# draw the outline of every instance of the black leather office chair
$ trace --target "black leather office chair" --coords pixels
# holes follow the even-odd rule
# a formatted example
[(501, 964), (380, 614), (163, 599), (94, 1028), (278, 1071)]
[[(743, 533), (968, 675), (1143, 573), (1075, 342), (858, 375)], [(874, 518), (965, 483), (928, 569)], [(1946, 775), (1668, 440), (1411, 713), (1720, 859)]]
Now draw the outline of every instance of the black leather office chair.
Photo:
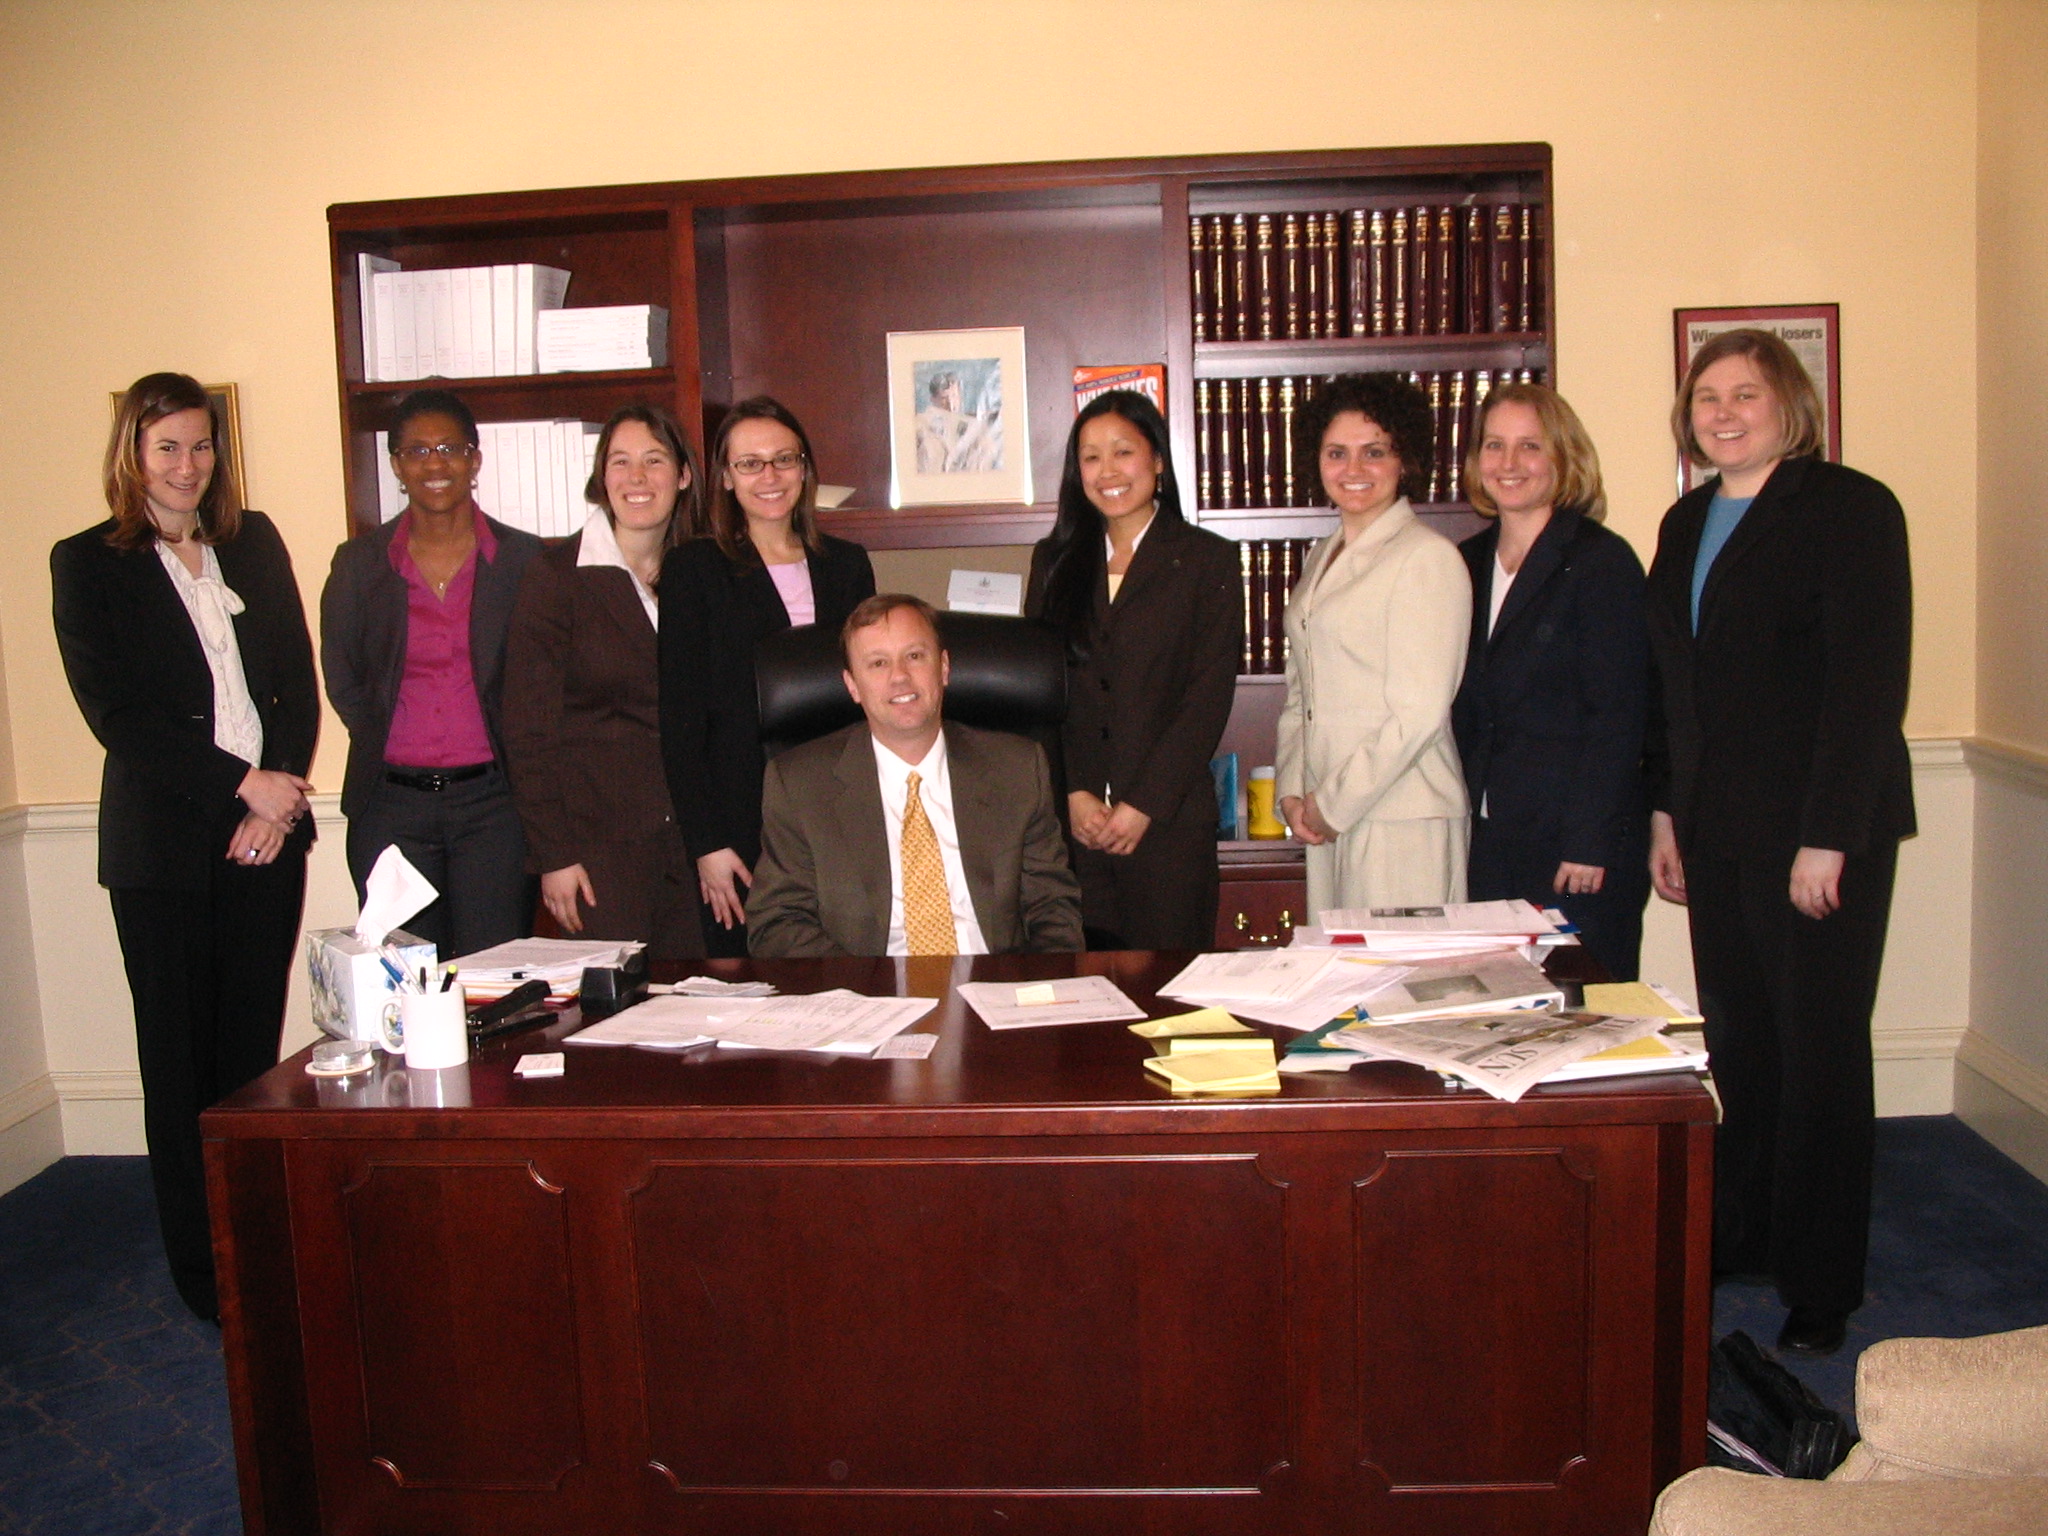
[[(945, 717), (974, 726), (1027, 735), (1047, 745), (1066, 711), (1066, 668), (1061, 641), (1043, 626), (1020, 618), (972, 613), (941, 613), (941, 637), (951, 660), (945, 703)], [(862, 712), (845, 687), (838, 630), (812, 625), (788, 629), (763, 640), (756, 653), (757, 693), (763, 742), (769, 756), (862, 719)]]

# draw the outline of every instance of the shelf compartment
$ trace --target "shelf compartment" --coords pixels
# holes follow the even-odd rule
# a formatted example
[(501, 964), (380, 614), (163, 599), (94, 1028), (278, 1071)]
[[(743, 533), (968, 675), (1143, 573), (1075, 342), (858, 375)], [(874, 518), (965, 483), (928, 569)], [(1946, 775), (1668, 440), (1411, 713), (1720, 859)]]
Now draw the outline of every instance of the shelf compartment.
[(1233, 378), (1361, 372), (1430, 372), (1549, 368), (1550, 347), (1542, 333), (1501, 333), (1408, 335), (1195, 343), (1194, 372), (1197, 378)]

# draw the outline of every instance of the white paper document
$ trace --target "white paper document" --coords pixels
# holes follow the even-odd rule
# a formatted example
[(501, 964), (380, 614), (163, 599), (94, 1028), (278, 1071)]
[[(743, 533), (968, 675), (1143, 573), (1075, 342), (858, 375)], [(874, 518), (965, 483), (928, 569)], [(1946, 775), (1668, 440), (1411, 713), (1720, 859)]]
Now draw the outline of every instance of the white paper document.
[(1563, 1006), (1564, 993), (1543, 971), (1517, 952), (1508, 952), (1426, 960), (1413, 964), (1398, 982), (1380, 991), (1363, 1003), (1372, 1024), (1465, 1014)]
[(1206, 1002), (1255, 1001), (1284, 1002), (1303, 994), (1329, 966), (1333, 957), (1327, 952), (1285, 949), (1202, 954), (1160, 988), (1161, 995), (1179, 998), (1198, 997)]
[(1409, 1061), (1464, 1080), (1497, 1098), (1513, 1102), (1554, 1071), (1593, 1054), (1655, 1033), (1664, 1025), (1661, 1019), (1531, 1011), (1447, 1018), (1386, 1025), (1364, 1025), (1334, 1032), (1326, 1039), (1373, 1055)]
[(553, 996), (575, 996), (579, 991), (584, 968), (617, 966), (645, 946), (636, 942), (527, 938), (508, 942), (456, 959), (458, 979), (473, 999), (507, 992), (529, 979), (546, 981)]
[(731, 1011), (713, 1032), (720, 1047), (868, 1055), (938, 1006), (936, 999), (913, 997), (867, 997), (841, 988), (821, 993), (734, 1001), (724, 1005)]
[(697, 997), (763, 997), (775, 995), (778, 990), (772, 985), (763, 981), (730, 982), (703, 976), (693, 976), (669, 985), (657, 984), (649, 987), (650, 992)]
[(1147, 1016), (1109, 979), (1093, 974), (1036, 983), (968, 982), (957, 984), (956, 991), (992, 1030), (1139, 1019)]
[(566, 1045), (635, 1045), (659, 1049), (682, 1050), (713, 1043), (716, 1031), (730, 1016), (753, 1005), (754, 999), (743, 999), (732, 1002), (667, 995), (652, 998), (587, 1027), (566, 1038)]
[(1518, 948), (1527, 943), (1557, 941), (1557, 924), (1527, 901), (1513, 899), (1419, 907), (1327, 910), (1319, 914), (1318, 924), (1326, 942), (1361, 947), (1371, 953), (1408, 958)]
[[(1161, 995), (1207, 1006), (1222, 1007), (1239, 1016), (1295, 1030), (1316, 1029), (1402, 982), (1411, 968), (1353, 952), (1308, 949), (1253, 952), (1268, 963), (1286, 957), (1306, 967), (1305, 975), (1290, 972), (1286, 995), (1270, 1000), (1223, 997), (1199, 990), (1213, 970), (1202, 963), (1211, 959), (1242, 960), (1247, 955), (1203, 956), (1162, 988)], [(1183, 988), (1191, 976), (1194, 986)]]
[(931, 1055), (938, 1041), (938, 1035), (921, 1033), (907, 1033), (898, 1035), (882, 1043), (875, 1053), (875, 1060), (923, 1060)]

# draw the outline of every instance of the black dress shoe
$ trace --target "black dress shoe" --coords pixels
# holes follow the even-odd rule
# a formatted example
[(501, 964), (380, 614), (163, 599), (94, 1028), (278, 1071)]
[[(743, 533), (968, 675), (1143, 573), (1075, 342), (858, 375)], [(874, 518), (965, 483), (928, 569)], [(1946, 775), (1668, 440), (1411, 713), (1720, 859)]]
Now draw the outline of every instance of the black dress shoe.
[(1834, 1354), (1845, 1341), (1847, 1314), (1829, 1309), (1793, 1306), (1777, 1338), (1778, 1350), (1789, 1350), (1811, 1356), (1828, 1356)]

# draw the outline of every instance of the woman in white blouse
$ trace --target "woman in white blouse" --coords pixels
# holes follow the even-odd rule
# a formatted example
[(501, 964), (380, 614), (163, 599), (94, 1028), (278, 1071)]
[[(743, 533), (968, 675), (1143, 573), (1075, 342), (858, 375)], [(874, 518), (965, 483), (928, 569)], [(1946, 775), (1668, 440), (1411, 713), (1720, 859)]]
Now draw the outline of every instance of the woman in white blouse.
[(1337, 377), (1322, 389), (1297, 419), (1295, 450), (1340, 516), (1340, 528), (1312, 550), (1285, 612), (1289, 651), (1286, 698), (1279, 724), (1276, 789), (1284, 818), (1307, 848), (1308, 910), (1436, 904), (1464, 899), (1468, 808), (1448, 712), (1462, 675), (1471, 607), (1470, 585), (1456, 547), (1418, 521), (1407, 495), (1426, 481), (1433, 454), (1433, 427), (1427, 399), (1415, 387), (1391, 374)]
[(56, 633), (68, 679), (87, 723), (106, 751), (99, 811), (99, 881), (108, 889), (134, 1005), (148, 1147), (167, 1256), (179, 1293), (198, 1316), (217, 1317), (198, 1113), (275, 1064), (313, 828), (305, 793), (320, 715), (311, 646), (290, 559), (271, 520), (239, 505), (216, 407), (201, 384), (179, 373), (142, 377), (122, 397), (105, 457), (102, 481), (112, 517), (55, 545), (51, 558)]
[(594, 505), (578, 535), (550, 546), (526, 568), (508, 635), (503, 724), (507, 761), (533, 873), (540, 876), (542, 902), (563, 932), (647, 943), (653, 959), (695, 958), (704, 952), (697, 876), (670, 803), (661, 753), (657, 657), (659, 575), (667, 552), (701, 530), (701, 477), (694, 454), (673, 418), (655, 406), (629, 405), (614, 413), (601, 432), (585, 498)]

